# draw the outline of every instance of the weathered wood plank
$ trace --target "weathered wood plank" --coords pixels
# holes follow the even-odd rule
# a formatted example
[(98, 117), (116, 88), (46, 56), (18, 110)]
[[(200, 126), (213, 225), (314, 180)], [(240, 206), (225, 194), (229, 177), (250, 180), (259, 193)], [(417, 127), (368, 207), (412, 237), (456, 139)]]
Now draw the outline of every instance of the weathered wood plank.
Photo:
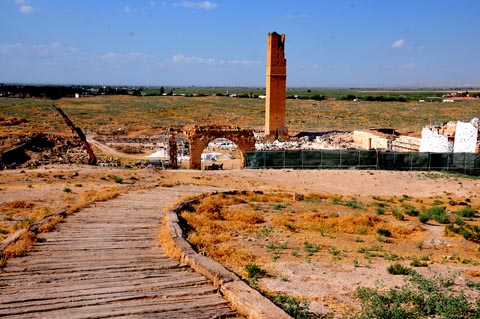
[(161, 222), (163, 210), (174, 199), (186, 193), (199, 191), (192, 187), (158, 189), (123, 195), (113, 201), (97, 204), (69, 217), (57, 226), (57, 231), (39, 235), (39, 240), (27, 256), (10, 260), (0, 276), (0, 317), (7, 316), (13, 318), (216, 318), (236, 317), (235, 313), (209, 280), (182, 264), (165, 256), (164, 251), (157, 243), (158, 228)]

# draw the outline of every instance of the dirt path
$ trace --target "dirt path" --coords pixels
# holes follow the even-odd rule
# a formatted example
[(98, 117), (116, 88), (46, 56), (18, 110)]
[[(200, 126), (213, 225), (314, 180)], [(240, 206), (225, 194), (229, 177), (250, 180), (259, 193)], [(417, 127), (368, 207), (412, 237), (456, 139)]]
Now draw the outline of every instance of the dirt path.
[(209, 191), (210, 187), (183, 186), (172, 188), (159, 188), (130, 193), (111, 201), (97, 204), (69, 217), (54, 232), (40, 235), (40, 241), (27, 256), (10, 260), (0, 276), (0, 317), (7, 316), (11, 318), (103, 318), (110, 317), (148, 318), (216, 318), (236, 315), (212, 284), (206, 278), (174, 260), (167, 258), (158, 243), (158, 230), (165, 207), (183, 195)]
[(107, 156), (112, 156), (114, 157), (127, 159), (134, 160), (145, 160), (147, 155), (143, 154), (129, 154), (122, 152), (120, 152), (111, 147), (104, 144), (92, 138), (88, 138), (87, 140), (89, 144), (95, 148), (96, 148), (95, 152), (99, 151), (103, 153)]

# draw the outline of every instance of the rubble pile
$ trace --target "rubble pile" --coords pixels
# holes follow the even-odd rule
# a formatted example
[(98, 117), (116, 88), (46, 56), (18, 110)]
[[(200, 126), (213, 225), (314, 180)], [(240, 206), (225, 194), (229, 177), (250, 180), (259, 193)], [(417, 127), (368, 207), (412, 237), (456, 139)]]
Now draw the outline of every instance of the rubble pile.
[(293, 150), (304, 149), (308, 150), (317, 149), (353, 149), (359, 147), (353, 141), (353, 137), (351, 132), (328, 132), (317, 134), (306, 134), (288, 141), (283, 142), (276, 140), (272, 142), (262, 140), (260, 137), (255, 144), (256, 150)]
[(88, 162), (88, 154), (86, 154), (81, 143), (73, 138), (65, 137), (52, 134), (44, 134), (40, 133), (28, 136), (18, 137), (15, 144), (7, 150), (0, 154), (0, 169), (6, 168), (33, 167), (41, 165), (56, 164), (78, 164)]

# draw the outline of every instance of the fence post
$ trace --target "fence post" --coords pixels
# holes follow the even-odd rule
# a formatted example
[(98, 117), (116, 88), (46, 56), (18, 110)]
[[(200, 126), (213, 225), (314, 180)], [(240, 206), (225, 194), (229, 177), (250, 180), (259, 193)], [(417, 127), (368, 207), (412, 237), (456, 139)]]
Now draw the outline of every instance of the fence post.
[(304, 151), (302, 148), (301, 153), (301, 157), (302, 171), (304, 168)]
[(342, 168), (342, 151), (340, 148), (339, 157), (339, 168)]
[(320, 168), (323, 168), (323, 151), (321, 148), (320, 152), (321, 156), (320, 157)]

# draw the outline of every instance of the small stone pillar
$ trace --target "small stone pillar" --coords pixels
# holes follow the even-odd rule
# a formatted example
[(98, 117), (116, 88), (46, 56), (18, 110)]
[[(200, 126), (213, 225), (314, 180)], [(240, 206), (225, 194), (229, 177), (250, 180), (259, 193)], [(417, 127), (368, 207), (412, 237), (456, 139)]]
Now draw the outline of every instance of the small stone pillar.
[(169, 133), (169, 158), (170, 168), (173, 169), (178, 169), (178, 165), (177, 156), (178, 148), (175, 137), (175, 132), (171, 131)]

